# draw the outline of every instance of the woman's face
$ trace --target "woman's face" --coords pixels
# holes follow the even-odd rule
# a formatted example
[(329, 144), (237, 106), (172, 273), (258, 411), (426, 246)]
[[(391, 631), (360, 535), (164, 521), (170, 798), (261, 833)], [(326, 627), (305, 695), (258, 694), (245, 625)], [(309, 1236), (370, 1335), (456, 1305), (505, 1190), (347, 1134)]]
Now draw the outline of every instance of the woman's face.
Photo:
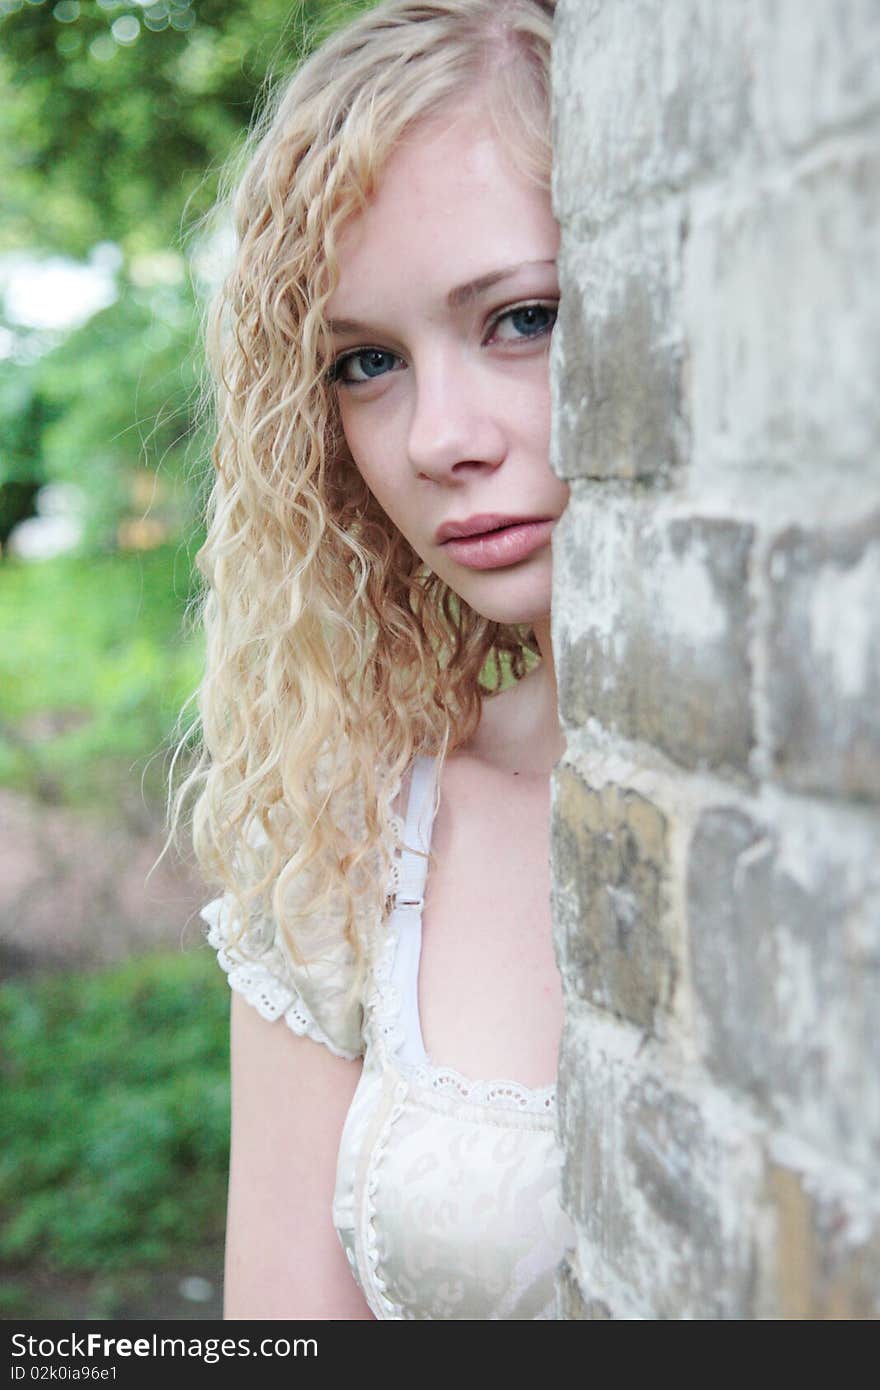
[[(556, 262), (560, 234), (547, 195), (518, 174), (483, 117), (476, 112), (425, 124), (396, 150), (381, 178), (375, 199), (345, 230), (339, 248), (340, 280), (326, 309), (334, 340), (336, 386), (343, 427), (352, 458), (374, 497), (423, 561), (481, 615), (505, 623), (533, 621), (549, 614), (551, 591), (550, 531), (566, 505), (569, 489), (549, 467), (550, 411), (547, 353), (559, 295)], [(492, 539), (446, 540), (441, 529), (450, 525), (484, 534), (505, 524)]]

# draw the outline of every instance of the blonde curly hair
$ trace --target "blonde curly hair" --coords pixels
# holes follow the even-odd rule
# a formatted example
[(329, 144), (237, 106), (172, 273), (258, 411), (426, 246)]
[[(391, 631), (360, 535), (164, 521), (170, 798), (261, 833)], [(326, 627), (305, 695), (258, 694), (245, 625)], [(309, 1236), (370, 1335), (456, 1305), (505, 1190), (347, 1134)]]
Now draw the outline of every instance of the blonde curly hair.
[(367, 950), (385, 913), (392, 854), (392, 799), (416, 754), (445, 757), (475, 732), (483, 699), (499, 691), (505, 667), (515, 681), (526, 675), (540, 654), (530, 625), (505, 626), (477, 614), (428, 569), (377, 505), (348, 456), (328, 369), (331, 349), (323, 311), (337, 281), (336, 251), (342, 227), (366, 205), (389, 156), (406, 130), (477, 92), (521, 169), (549, 189), (551, 162), (549, 72), (554, 0), (388, 0), (369, 9), (325, 41), (281, 89), (249, 141), (247, 165), (231, 200), (237, 239), (233, 266), (208, 311), (207, 349), (216, 413), (215, 477), (208, 507), (208, 532), (196, 561), (205, 581), (202, 615), (207, 638), (206, 670), (198, 698), (201, 755), (175, 796), (173, 820), (193, 793), (192, 830), (195, 853), (206, 875), (234, 896), (239, 924), (270, 913), (293, 960), (302, 960), (300, 923), (332, 910), (357, 962), (352, 989), (361, 987)]

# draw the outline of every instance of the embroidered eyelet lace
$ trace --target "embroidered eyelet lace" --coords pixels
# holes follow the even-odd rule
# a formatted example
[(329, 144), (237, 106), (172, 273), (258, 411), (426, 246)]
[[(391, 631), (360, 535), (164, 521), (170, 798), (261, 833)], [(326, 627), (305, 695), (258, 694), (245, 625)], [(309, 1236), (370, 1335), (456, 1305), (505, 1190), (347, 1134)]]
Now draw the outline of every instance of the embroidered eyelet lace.
[(324, 1044), (336, 1055), (346, 1060), (355, 1060), (360, 1054), (339, 1046), (319, 1024), (291, 980), (287, 961), (278, 944), (269, 944), (256, 960), (245, 959), (236, 954), (232, 937), (231, 908), (222, 897), (205, 904), (199, 913), (208, 926), (207, 941), (216, 951), (219, 964), (227, 975), (230, 988), (255, 1007), (262, 1017), (271, 1022), (282, 1016), (285, 1024), (296, 1034)]
[[(400, 889), (401, 858), (405, 831), (405, 822), (401, 816), (393, 812), (389, 812), (392, 844), (392, 857), (389, 869), (387, 884), (387, 897), (395, 899)], [(394, 802), (399, 794), (400, 786), (399, 783), (390, 798), (390, 803)]]

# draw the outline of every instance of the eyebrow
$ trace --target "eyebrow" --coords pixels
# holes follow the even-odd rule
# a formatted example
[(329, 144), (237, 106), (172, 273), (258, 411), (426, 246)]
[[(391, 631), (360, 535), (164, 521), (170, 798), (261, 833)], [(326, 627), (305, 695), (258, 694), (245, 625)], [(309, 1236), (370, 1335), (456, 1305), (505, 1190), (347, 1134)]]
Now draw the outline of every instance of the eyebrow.
[(447, 297), (448, 308), (456, 309), (502, 281), (512, 277), (522, 269), (530, 267), (555, 265), (555, 261), (551, 260), (525, 261), (505, 268), (490, 272), (450, 291)]
[[(496, 285), (512, 277), (524, 268), (543, 266), (555, 266), (555, 259), (540, 260), (520, 262), (514, 265), (489, 272), (449, 291), (446, 300), (449, 309), (456, 310)], [(329, 320), (327, 325), (331, 332), (340, 334), (365, 332), (370, 330), (370, 326), (357, 320), (336, 318)]]

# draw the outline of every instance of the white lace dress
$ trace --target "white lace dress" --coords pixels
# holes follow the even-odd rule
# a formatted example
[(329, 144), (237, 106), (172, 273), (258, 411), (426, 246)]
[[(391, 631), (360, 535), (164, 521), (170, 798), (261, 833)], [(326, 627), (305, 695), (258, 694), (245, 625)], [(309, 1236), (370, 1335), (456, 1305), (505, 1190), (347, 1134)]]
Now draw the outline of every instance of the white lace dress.
[(272, 941), (256, 964), (241, 962), (229, 945), (229, 913), (224, 899), (209, 904), (202, 913), (230, 983), (268, 1018), (282, 1017), (295, 1032), (310, 1036), (349, 1060), (363, 1055), (363, 1070), (341, 1136), (333, 1207), (333, 1221), (354, 1274), (374, 1315), (381, 1319), (527, 1320), (555, 1318), (554, 1275), (565, 1248), (573, 1243), (573, 1231), (558, 1202), (559, 1163), (554, 1087), (531, 1089), (508, 1080), (469, 1080), (453, 1069), (436, 1065), (425, 1053), (418, 1013), (418, 976), (421, 942), (421, 913), (434, 808), (434, 761), (419, 757), (413, 768), (405, 827), (398, 822), (399, 849), (394, 872), (395, 907), (371, 970), (361, 1015), (344, 1008), (345, 952), (327, 950), (319, 973), (300, 974)]

